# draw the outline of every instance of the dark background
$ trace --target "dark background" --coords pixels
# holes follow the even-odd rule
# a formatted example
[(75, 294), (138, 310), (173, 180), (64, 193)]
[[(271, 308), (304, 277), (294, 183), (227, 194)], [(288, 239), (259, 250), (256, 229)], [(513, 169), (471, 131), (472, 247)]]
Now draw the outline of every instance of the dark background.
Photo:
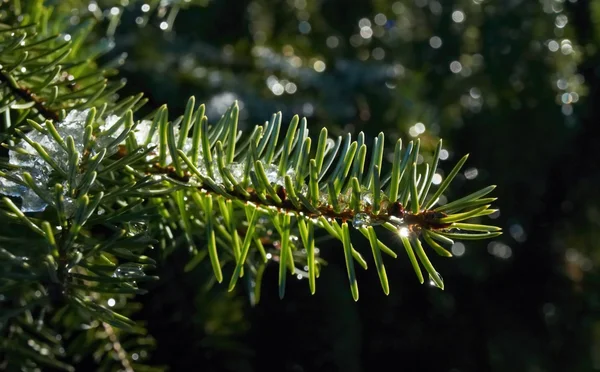
[[(116, 46), (109, 58), (128, 53), (121, 71), (130, 93), (145, 92), (150, 99), (149, 109), (167, 103), (171, 112), (182, 113), (189, 95), (207, 104), (209, 120), (214, 121), (235, 98), (241, 102), (243, 125), (262, 124), (273, 112), (282, 111), (286, 123), (296, 113), (307, 117), (313, 135), (325, 125), (333, 134), (365, 132), (369, 141), (383, 130), (389, 151), (398, 136), (408, 141), (417, 121), (427, 128), (420, 136), (424, 155), (431, 154), (438, 138), (443, 138), (450, 157), (440, 164), (440, 173), (447, 172), (464, 153), (472, 154), (464, 171), (447, 194), (449, 200), (495, 183), (500, 213), (487, 223), (500, 225), (506, 233), (495, 241), (465, 242), (465, 254), (449, 259), (431, 257), (445, 279), (446, 291), (418, 283), (399, 242), (388, 236), (387, 244), (401, 251), (397, 260), (386, 260), (392, 294), (383, 295), (375, 270), (359, 271), (360, 302), (353, 302), (348, 288), (341, 245), (329, 240), (318, 247), (329, 263), (317, 283), (317, 294), (311, 297), (305, 280), (290, 282), (285, 299), (278, 299), (276, 265), (267, 268), (259, 304), (252, 307), (243, 288), (230, 295), (224, 285), (212, 285), (210, 265), (200, 265), (188, 274), (182, 269), (190, 258), (184, 251), (171, 254), (159, 268), (160, 282), (142, 299), (143, 309), (137, 314), (158, 342), (151, 361), (178, 370), (227, 371), (461, 371), (591, 371), (600, 368), (600, 328), (598, 284), (600, 210), (598, 200), (599, 171), (600, 5), (595, 1), (387, 0), (360, 1), (326, 0), (245, 1), (198, 1), (180, 11), (165, 31), (159, 25), (169, 20), (170, 8), (142, 12), (139, 3), (126, 9), (115, 35)], [(368, 243), (357, 236), (356, 247), (368, 252)]]

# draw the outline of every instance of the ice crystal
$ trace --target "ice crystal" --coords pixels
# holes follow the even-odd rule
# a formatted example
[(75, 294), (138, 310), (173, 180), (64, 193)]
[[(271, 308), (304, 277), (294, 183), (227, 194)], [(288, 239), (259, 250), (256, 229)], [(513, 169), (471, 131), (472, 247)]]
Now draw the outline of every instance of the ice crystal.
[[(0, 193), (8, 196), (20, 197), (22, 201), (21, 209), (25, 212), (36, 212), (43, 211), (47, 205), (44, 199), (50, 200), (54, 184), (50, 184), (55, 171), (49, 163), (45, 161), (27, 141), (21, 140), (14, 144), (14, 149), (9, 150), (9, 163), (15, 170), (7, 170), (7, 178), (0, 178)], [(108, 156), (114, 154), (124, 142), (116, 143), (125, 128), (120, 116), (110, 115), (103, 120), (99, 118), (100, 124), (94, 133), (93, 145), (87, 149), (84, 140), (85, 126), (90, 110), (81, 111), (72, 110), (65, 119), (54, 124), (58, 133), (66, 143), (68, 136), (72, 137), (76, 149), (81, 157), (87, 150), (93, 154), (105, 148)], [(26, 134), (29, 140), (42, 146), (60, 169), (65, 172), (69, 171), (69, 154), (50, 134), (43, 131), (33, 130)], [(152, 128), (152, 122), (148, 120), (140, 120), (132, 131), (136, 144), (142, 148), (158, 146), (160, 140), (159, 131)], [(296, 171), (290, 168), (281, 176), (278, 165), (265, 163), (264, 168), (268, 182), (273, 185), (285, 186), (285, 174), (296, 180)], [(247, 171), (254, 171), (254, 165), (248, 170), (246, 161), (226, 165), (236, 182), (241, 183)], [(225, 183), (214, 154), (211, 164), (213, 182), (219, 185)], [(65, 193), (65, 211), (71, 216), (75, 209), (75, 201), (67, 196), (72, 186), (63, 181)], [(41, 192), (49, 195), (38, 195), (23, 183), (23, 172), (29, 172)], [(197, 159), (192, 159), (203, 177), (208, 177), (209, 173), (201, 152)], [(184, 138), (182, 150), (187, 156), (191, 155), (193, 144), (192, 138)], [(146, 156), (145, 160), (155, 162), (160, 155), (157, 147)], [(175, 142), (180, 143), (180, 129), (175, 127)], [(168, 153), (165, 164), (169, 165), (174, 161)], [(308, 190), (307, 185), (302, 185), (302, 193), (306, 194)], [(77, 175), (75, 180), (79, 180), (81, 175)]]
[[(53, 170), (50, 164), (46, 162), (28, 142), (21, 140), (14, 145), (15, 149), (9, 151), (9, 164), (17, 168), (6, 173), (19, 180), (23, 180), (23, 172), (30, 173), (34, 181), (43, 192), (53, 186), (48, 184)], [(84, 138), (84, 129), (89, 110), (81, 111), (72, 110), (64, 120), (54, 124), (58, 133), (65, 141), (70, 135), (73, 139), (75, 148), (81, 155), (85, 147)], [(47, 204), (42, 197), (29, 188), (5, 178), (0, 178), (0, 193), (21, 198), (22, 202), (21, 210), (25, 212), (37, 212), (42, 211), (46, 208)], [(68, 155), (64, 148), (57, 143), (51, 135), (34, 130), (26, 134), (28, 140), (41, 145), (62, 171), (68, 171)]]
[(107, 133), (116, 125), (118, 125), (118, 122), (121, 118), (115, 115), (111, 115), (106, 118), (104, 123), (99, 127), (100, 133), (97, 138), (96, 143), (96, 148), (106, 148), (108, 154), (114, 154), (117, 150), (116, 144), (113, 142), (118, 138), (122, 131), (121, 128), (111, 131), (111, 133)]

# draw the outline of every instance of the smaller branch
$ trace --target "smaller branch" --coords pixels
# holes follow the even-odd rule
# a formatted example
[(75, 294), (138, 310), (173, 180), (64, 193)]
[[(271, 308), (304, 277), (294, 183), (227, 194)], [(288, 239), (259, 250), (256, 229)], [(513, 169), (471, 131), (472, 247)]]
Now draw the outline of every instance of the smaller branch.
[[(382, 223), (389, 222), (398, 226), (397, 219), (403, 220), (401, 225), (412, 231), (417, 231), (421, 229), (434, 230), (445, 230), (453, 224), (439, 221), (448, 215), (443, 212), (437, 212), (433, 210), (425, 210), (415, 213), (405, 210), (401, 203), (397, 202), (389, 203), (382, 201), (380, 205), (380, 212), (376, 214), (370, 206), (357, 213), (366, 214), (373, 223)], [(287, 198), (285, 189), (281, 186), (278, 193), (283, 202), (278, 203), (266, 194), (265, 200), (261, 199), (253, 188), (246, 188), (247, 195), (242, 194), (235, 190), (227, 190), (228, 194), (234, 199), (250, 202), (259, 206), (275, 208), (284, 212), (313, 218), (324, 217), (343, 221), (354, 220), (356, 213), (351, 208), (336, 212), (331, 205), (324, 205), (314, 206), (318, 214), (301, 204), (299, 209)], [(189, 173), (179, 178), (172, 167), (163, 168), (155, 163), (148, 171), (152, 174), (162, 174), (180, 184), (188, 182), (191, 177)], [(221, 195), (205, 185), (195, 187), (208, 193)]]
[(126, 372), (134, 372), (134, 371), (128, 358), (126, 352), (121, 345), (117, 336), (112, 327), (107, 322), (102, 322), (104, 328), (112, 345), (113, 349), (116, 353), (122, 365)]
[(8, 76), (1, 72), (0, 73), (0, 81), (6, 84), (10, 89), (14, 95), (22, 99), (27, 102), (34, 102), (34, 106), (36, 109), (44, 118), (53, 120), (55, 122), (59, 120), (58, 113), (50, 109), (45, 106), (43, 101), (37, 98), (29, 89), (20, 87), (15, 81), (13, 77)]

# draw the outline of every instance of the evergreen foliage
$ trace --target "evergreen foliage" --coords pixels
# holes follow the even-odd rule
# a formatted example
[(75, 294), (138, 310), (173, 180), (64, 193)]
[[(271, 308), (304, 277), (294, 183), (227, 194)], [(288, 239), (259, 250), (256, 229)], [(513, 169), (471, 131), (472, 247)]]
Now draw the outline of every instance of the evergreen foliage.
[[(309, 136), (306, 120), (296, 116), (285, 125), (279, 112), (247, 133), (238, 130), (239, 108), (235, 103), (218, 120), (209, 123), (204, 106), (189, 98), (184, 115), (173, 118), (165, 105), (143, 117), (138, 112), (147, 101), (141, 94), (125, 97), (118, 96), (125, 83), (117, 80), (111, 62), (101, 66), (95, 61), (109, 48), (93, 36), (93, 19), (72, 28), (64, 14), (37, 1), (15, 2), (9, 8), (0, 24), (0, 87), (1, 137), (4, 150), (0, 183), (3, 196), (0, 214), (0, 291), (2, 298), (0, 313), (0, 345), (6, 357), (1, 366), (9, 370), (51, 367), (72, 370), (72, 364), (91, 353), (104, 369), (114, 364), (126, 370), (153, 370), (143, 364), (147, 347), (153, 342), (142, 326), (129, 318), (136, 310), (135, 295), (146, 293), (144, 282), (158, 279), (151, 273), (157, 262), (147, 252), (156, 248), (162, 257), (180, 248), (192, 254), (186, 271), (209, 259), (217, 282), (225, 280), (230, 291), (242, 280), (252, 304), (259, 300), (262, 276), (268, 263), (279, 263), (278, 291), (282, 298), (290, 274), (306, 279), (312, 294), (325, 263), (318, 254), (323, 235), (341, 241), (353, 300), (359, 297), (354, 263), (366, 269), (368, 260), (353, 245), (361, 238), (371, 245), (374, 265), (385, 293), (390, 291), (382, 254), (396, 258), (398, 249), (404, 249), (421, 284), (427, 279), (442, 290), (445, 284), (428, 257), (429, 248), (440, 256), (452, 256), (445, 247), (457, 240), (484, 239), (501, 235), (500, 229), (480, 223), (480, 217), (492, 214), (491, 186), (442, 205), (436, 204), (468, 158), (462, 157), (438, 186), (432, 184), (442, 145), (440, 140), (430, 163), (422, 161), (419, 139), (407, 143), (395, 142), (391, 164), (384, 163), (384, 133), (380, 134), (369, 148), (362, 132), (354, 140), (349, 134), (332, 138), (325, 128), (316, 136)], [(396, 247), (389, 247), (378, 238), (385, 233), (398, 235)], [(225, 278), (224, 267), (231, 267), (232, 275)], [(353, 227), (364, 237), (350, 233)]]

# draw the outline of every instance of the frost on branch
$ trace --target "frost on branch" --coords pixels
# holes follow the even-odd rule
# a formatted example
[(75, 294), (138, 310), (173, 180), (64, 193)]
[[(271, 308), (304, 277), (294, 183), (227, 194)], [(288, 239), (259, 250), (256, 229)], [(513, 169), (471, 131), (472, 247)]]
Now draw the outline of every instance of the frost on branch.
[[(45, 191), (50, 187), (49, 182), (53, 169), (49, 163), (45, 161), (29, 143), (24, 140), (19, 140), (9, 152), (9, 164), (15, 166), (16, 170), (8, 171), (7, 175), (23, 181), (23, 172), (30, 173), (36, 185)], [(0, 178), (0, 192), (6, 195), (18, 197), (22, 199), (21, 211), (26, 212), (34, 212), (43, 211), (48, 203), (34, 191), (28, 187), (5, 178)], [(72, 111), (64, 121), (56, 124), (56, 128), (61, 137), (65, 138), (70, 135), (73, 139), (77, 150), (81, 152), (84, 146), (83, 142), (84, 128), (87, 112)], [(67, 152), (49, 135), (35, 130), (28, 133), (27, 137), (33, 142), (41, 145), (60, 168), (67, 172)]]
[[(125, 119), (111, 114), (95, 129), (91, 143), (86, 145), (84, 136), (85, 128), (90, 112), (72, 110), (63, 121), (54, 124), (59, 135), (66, 143), (67, 137), (72, 137), (79, 159), (74, 184), (69, 184), (64, 176), (69, 173), (69, 154), (63, 145), (58, 142), (43, 125), (41, 131), (33, 130), (26, 134), (28, 141), (22, 139), (11, 146), (9, 153), (9, 163), (12, 170), (6, 171), (5, 177), (0, 177), (0, 193), (21, 198), (21, 211), (26, 212), (39, 212), (44, 210), (48, 203), (52, 204), (54, 184), (59, 183), (63, 185), (65, 208), (68, 216), (74, 212), (74, 200), (86, 166), (85, 161), (103, 149), (108, 156), (114, 155), (125, 140), (123, 135)], [(149, 164), (156, 163), (160, 155), (159, 146), (161, 142), (157, 123), (142, 119), (135, 125), (130, 135), (139, 147), (153, 147), (144, 160)], [(206, 178), (210, 178), (213, 183), (219, 186), (225, 186), (226, 182), (219, 170), (216, 153), (213, 153), (211, 164), (212, 172), (208, 171), (201, 150), (197, 159), (192, 160), (202, 179), (197, 179), (192, 175), (190, 185), (203, 185)], [(240, 185), (244, 183), (245, 177), (252, 171), (256, 172), (254, 164), (242, 158), (225, 165), (230, 172), (234, 182)], [(274, 164), (263, 164), (267, 183), (285, 188), (285, 179), (280, 173), (279, 167)], [(356, 213), (352, 219), (353, 227), (360, 228), (380, 224), (382, 220), (375, 218), (368, 213)], [(336, 202), (341, 213), (351, 212), (352, 188), (348, 188), (345, 192), (337, 195)], [(370, 190), (360, 187), (358, 204), (361, 210), (372, 210), (374, 199)], [(326, 190), (318, 190), (317, 203), (316, 208), (330, 208), (330, 196)], [(189, 157), (193, 146), (192, 138), (184, 138), (182, 150)], [(301, 180), (297, 193), (309, 198), (309, 186)], [(45, 160), (29, 142), (40, 145), (54, 164)], [(37, 187), (35, 190), (27, 186), (23, 174), (29, 173)], [(291, 167), (284, 174), (296, 180), (297, 172)], [(170, 166), (173, 160), (169, 151), (167, 151), (164, 165)], [(379, 210), (387, 210), (388, 201), (384, 195)], [(180, 128), (174, 128), (175, 142), (179, 142)], [(101, 163), (98, 169), (102, 169)]]
[[(51, 178), (57, 173), (50, 163), (43, 159), (32, 145), (24, 140), (19, 140), (9, 151), (9, 163), (14, 169), (6, 172), (7, 178), (0, 177), (0, 193), (11, 196), (22, 198), (21, 211), (26, 212), (36, 212), (43, 211), (48, 204), (47, 200), (51, 200), (51, 190), (55, 182), (51, 182)], [(81, 157), (85, 147), (84, 138), (85, 125), (89, 110), (81, 111), (72, 110), (63, 121), (54, 124), (57, 132), (64, 140), (71, 135), (77, 151)], [(66, 150), (48, 133), (33, 130), (25, 135), (32, 142), (40, 145), (61, 171), (68, 172), (69, 156)], [(42, 195), (24, 185), (24, 180), (23, 176), (25, 172), (29, 173)], [(74, 201), (65, 194), (65, 208), (68, 215), (73, 212)], [(113, 115), (108, 117), (101, 128), (110, 126), (117, 122), (119, 118)], [(109, 144), (102, 142), (98, 142), (92, 152)], [(116, 135), (106, 136), (106, 140), (113, 141)], [(67, 191), (66, 181), (62, 179), (63, 189)], [(22, 182), (13, 182), (12, 178)]]
[[(33, 146), (25, 140), (22, 139), (13, 144), (9, 151), (9, 162), (11, 170), (5, 171), (5, 177), (0, 177), (0, 193), (5, 195), (19, 197), (22, 201), (21, 208), (22, 212), (39, 212), (45, 210), (52, 197), (52, 191), (55, 183), (61, 183), (65, 192), (64, 202), (67, 214), (72, 215), (74, 208), (74, 201), (70, 192), (77, 185), (68, 185), (66, 180), (58, 178), (57, 170), (39, 154)], [(123, 131), (121, 117), (111, 115), (104, 120), (95, 133), (95, 140), (91, 148), (86, 149), (84, 134), (89, 110), (82, 111), (72, 110), (63, 121), (54, 123), (57, 132), (64, 141), (71, 136), (81, 161), (84, 151), (89, 151), (92, 156), (102, 149), (106, 149), (107, 155), (113, 155), (124, 141), (115, 142)], [(69, 154), (48, 131), (33, 130), (25, 135), (33, 143), (39, 144), (62, 172), (69, 173)], [(142, 120), (137, 124), (132, 132), (136, 142), (141, 147), (154, 147), (160, 142), (158, 130), (152, 127), (152, 121)], [(284, 186), (283, 177), (278, 175), (278, 167), (269, 164), (264, 166), (268, 180), (273, 184)], [(227, 165), (236, 180), (242, 181), (245, 170), (245, 163), (232, 163)], [(208, 175), (204, 160), (201, 154), (196, 164), (202, 175)], [(27, 186), (23, 176), (25, 172), (29, 173), (38, 189), (34, 190)], [(189, 155), (192, 149), (192, 138), (186, 138), (182, 150)], [(151, 162), (157, 160), (160, 152), (156, 149), (148, 154), (146, 161)], [(224, 183), (219, 171), (214, 171), (213, 181), (220, 186)], [(167, 154), (166, 160), (167, 166), (172, 163), (171, 154)], [(290, 170), (286, 173), (295, 178), (295, 172)], [(213, 169), (217, 169), (217, 161), (213, 158)], [(175, 131), (175, 138), (178, 142), (179, 131)]]

